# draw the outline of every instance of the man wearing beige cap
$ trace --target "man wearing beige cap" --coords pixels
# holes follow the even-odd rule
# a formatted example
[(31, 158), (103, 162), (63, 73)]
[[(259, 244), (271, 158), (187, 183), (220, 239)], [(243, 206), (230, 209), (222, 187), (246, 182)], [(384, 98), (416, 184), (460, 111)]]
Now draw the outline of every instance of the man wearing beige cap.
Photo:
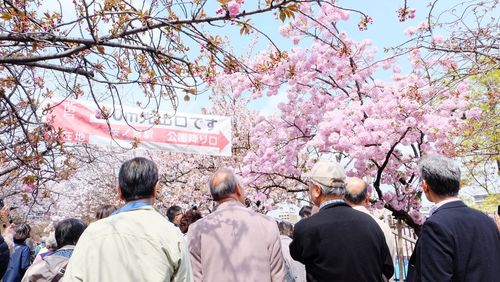
[(368, 215), (353, 209), (343, 200), (345, 192), (345, 174), (343, 168), (337, 163), (329, 161), (318, 161), (313, 167), (310, 174), (309, 191), (311, 202), (320, 208), (318, 213), (296, 224), (294, 232), (294, 238), (290, 246), (290, 251), (292, 258), (306, 265), (307, 281), (384, 281), (385, 277), (392, 277), (394, 269), (390, 253), (385, 240), (384, 234), (376, 222)]

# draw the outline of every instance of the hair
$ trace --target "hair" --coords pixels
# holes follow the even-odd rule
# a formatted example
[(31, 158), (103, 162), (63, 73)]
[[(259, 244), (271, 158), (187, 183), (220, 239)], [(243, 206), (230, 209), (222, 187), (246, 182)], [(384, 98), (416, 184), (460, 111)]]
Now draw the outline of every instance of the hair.
[(183, 215), (180, 221), (179, 227), (182, 233), (184, 234), (188, 232), (188, 229), (191, 224), (202, 218), (202, 216), (200, 212), (194, 209), (191, 209), (186, 212)]
[(354, 204), (360, 204), (366, 199), (368, 192), (368, 186), (365, 181), (363, 181), (364, 185), (364, 187), (361, 192), (360, 192), (357, 194), (355, 194), (347, 189), (346, 189), (344, 197), (346, 200)]
[(167, 211), (167, 216), (170, 222), (173, 222), (177, 213), (183, 209), (179, 206), (175, 205), (173, 206), (171, 206)]
[(30, 237), (31, 228), (28, 224), (22, 223), (20, 224), (13, 224), (13, 238), (14, 240), (23, 241)]
[(311, 216), (312, 212), (312, 207), (310, 206), (303, 206), (299, 211), (299, 216), (302, 217), (307, 217)]
[(115, 206), (111, 205), (102, 205), (104, 206), (100, 206), (96, 211), (95, 217), (97, 220), (105, 218), (109, 216), (118, 209)]
[(61, 221), (56, 224), (55, 231), (55, 240), (56, 238), (58, 248), (68, 245), (75, 245), (87, 226), (82, 220), (77, 219), (73, 218), (69, 218)]
[(152, 161), (141, 157), (137, 157), (123, 163), (120, 169), (118, 178), (119, 182), (119, 187), (123, 198), (127, 201), (139, 200), (140, 199), (149, 198), (153, 196), (155, 187), (158, 181), (158, 170), (156, 164)]
[(283, 221), (277, 221), (277, 224), (280, 234), (283, 235), (287, 236), (293, 239), (293, 233), (294, 229), (293, 225), (289, 222)]
[(317, 182), (313, 180), (312, 182), (313, 184), (318, 186), (321, 190), (324, 195), (328, 195), (333, 196), (342, 197), (345, 195), (345, 191), (346, 183), (342, 181), (343, 182), (333, 182), (331, 186), (327, 186)]
[(422, 158), (420, 162), (420, 168), (421, 176), (434, 193), (440, 196), (457, 196), (460, 188), (460, 182), (461, 174), (459, 166), (452, 160), (443, 156), (435, 154), (431, 154)]
[[(227, 168), (219, 168), (210, 179), (209, 184), (210, 191), (212, 196), (213, 200), (219, 201), (236, 192), (239, 182), (236, 176), (232, 170)], [(216, 184), (214, 183), (217, 178), (221, 178), (223, 179)]]

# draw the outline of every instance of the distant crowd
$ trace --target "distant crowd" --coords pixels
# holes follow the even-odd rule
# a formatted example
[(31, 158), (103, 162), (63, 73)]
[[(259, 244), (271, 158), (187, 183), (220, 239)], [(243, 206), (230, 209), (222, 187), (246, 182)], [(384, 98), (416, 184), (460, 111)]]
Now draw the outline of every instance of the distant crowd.
[[(245, 205), (245, 189), (232, 169), (221, 168), (212, 175), (208, 184), (212, 198), (217, 204), (216, 209), (205, 216), (195, 207), (184, 212), (180, 206), (171, 206), (164, 217), (154, 206), (158, 182), (158, 169), (153, 161), (138, 157), (123, 163), (118, 174), (118, 195), (125, 203), (120, 209), (110, 205), (100, 207), (96, 212), (96, 220), (88, 225), (80, 219), (69, 218), (56, 223), (54, 231), (32, 249), (27, 245), (32, 228), (24, 223), (12, 223), (0, 238), (0, 276), (4, 282), (33, 281), (152, 281), (264, 282), (269, 281), (394, 281), (394, 263), (396, 259), (396, 246), (391, 229), (387, 224), (371, 214), (368, 208), (370, 193), (367, 183), (360, 178), (346, 177), (344, 170), (338, 163), (326, 160), (318, 160), (308, 174), (308, 186), (311, 206), (304, 206), (299, 213), (302, 219), (296, 224), (272, 218), (254, 211)], [(420, 161), (421, 188), (427, 199), (435, 204), (423, 226), (405, 274), (399, 274), (399, 282), (405, 276), (407, 281), (500, 281), (500, 232), (494, 221), (485, 214), (470, 208), (457, 197), (460, 187), (460, 167), (451, 160), (439, 155), (428, 155)]]

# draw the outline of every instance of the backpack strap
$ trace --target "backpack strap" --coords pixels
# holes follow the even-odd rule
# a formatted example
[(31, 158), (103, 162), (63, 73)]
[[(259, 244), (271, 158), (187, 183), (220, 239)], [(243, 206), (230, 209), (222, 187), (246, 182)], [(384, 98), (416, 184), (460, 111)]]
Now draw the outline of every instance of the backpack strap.
[(65, 273), (67, 265), (64, 266), (60, 269), (59, 270), (52, 280), (51, 281), (55, 282), (59, 282), (63, 277)]

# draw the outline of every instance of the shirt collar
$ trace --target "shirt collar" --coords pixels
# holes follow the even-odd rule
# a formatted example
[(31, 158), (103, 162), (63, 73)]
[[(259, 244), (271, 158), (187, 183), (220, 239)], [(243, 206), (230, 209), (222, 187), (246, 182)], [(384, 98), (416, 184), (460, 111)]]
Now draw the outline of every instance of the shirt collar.
[(431, 208), (429, 212), (429, 216), (430, 216), (436, 212), (440, 207), (448, 203), (456, 201), (460, 201), (462, 200), (456, 197), (452, 197), (452, 198), (447, 199), (440, 202), (436, 204)]
[(345, 201), (341, 199), (332, 199), (334, 200), (330, 200), (323, 202), (320, 206), (320, 210), (327, 205), (335, 203), (345, 203)]
[(133, 201), (135, 202), (130, 202), (125, 205), (121, 208), (112, 213), (114, 215), (120, 213), (134, 210), (147, 206), (151, 206), (151, 203), (148, 201)]

